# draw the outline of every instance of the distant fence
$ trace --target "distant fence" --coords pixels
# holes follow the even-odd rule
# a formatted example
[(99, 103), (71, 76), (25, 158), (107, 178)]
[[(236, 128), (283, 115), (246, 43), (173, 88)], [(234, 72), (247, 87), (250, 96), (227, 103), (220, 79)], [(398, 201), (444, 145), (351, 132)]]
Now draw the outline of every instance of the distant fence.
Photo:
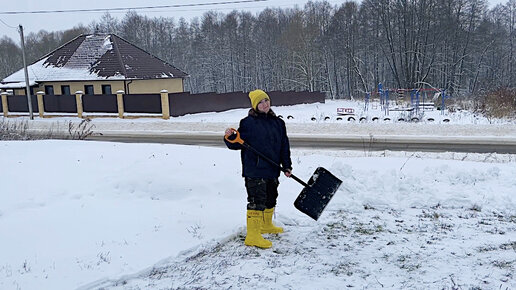
[[(189, 114), (207, 112), (218, 112), (241, 108), (250, 108), (250, 100), (245, 92), (191, 94), (187, 92), (181, 93), (169, 93), (164, 91), (160, 94), (126, 94), (121, 93), (105, 95), (84, 95), (79, 92), (74, 95), (45, 95), (41, 92), (36, 96), (31, 96), (33, 112), (38, 112), (41, 117), (46, 113), (63, 113), (78, 114), (81, 118), (83, 113), (118, 113), (122, 118), (124, 113), (147, 114), (162, 114), (164, 118)], [(272, 91), (268, 93), (271, 98), (272, 106), (294, 105), (296, 104), (325, 102), (325, 94), (321, 92), (293, 92)], [(27, 96), (9, 95), (2, 93), (0, 109), (4, 116), (13, 113), (28, 113)]]

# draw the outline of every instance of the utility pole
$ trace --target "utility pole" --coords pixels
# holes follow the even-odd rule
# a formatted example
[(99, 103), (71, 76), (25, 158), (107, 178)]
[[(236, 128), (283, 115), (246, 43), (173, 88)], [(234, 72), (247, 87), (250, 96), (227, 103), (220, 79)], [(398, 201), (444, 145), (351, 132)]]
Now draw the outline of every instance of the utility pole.
[(28, 107), (29, 111), (30, 119), (33, 120), (33, 114), (31, 97), (29, 80), (27, 67), (25, 53), (24, 39), (23, 28), (21, 24), (19, 26), (20, 37), (21, 39), (21, 46), (22, 50), (23, 62), (25, 78), (26, 88), (26, 92), (28, 103)]

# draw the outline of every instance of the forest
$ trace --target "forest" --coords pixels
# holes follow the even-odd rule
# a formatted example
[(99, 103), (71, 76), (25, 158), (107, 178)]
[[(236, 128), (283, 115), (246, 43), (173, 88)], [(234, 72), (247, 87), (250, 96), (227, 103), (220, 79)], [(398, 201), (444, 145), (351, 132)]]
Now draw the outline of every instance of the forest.
[[(132, 43), (189, 74), (184, 86), (191, 93), (247, 91), (259, 88), (269, 91), (323, 91), (330, 98), (363, 98), (367, 92), (375, 92), (379, 83), (385, 88), (398, 89), (431, 88), (444, 89), (452, 96), (466, 98), (502, 88), (516, 88), (516, 0), (512, 0), (489, 9), (486, 0), (364, 0), (360, 3), (348, 1), (339, 6), (333, 6), (326, 1), (308, 2), (303, 7), (266, 9), (256, 14), (236, 10), (226, 14), (210, 11), (190, 20), (161, 17), (147, 17), (134, 12), (127, 12), (120, 20), (106, 13), (86, 26), (78, 26), (66, 31), (29, 33), (25, 37), (27, 62), (32, 63), (82, 33), (114, 33)], [(0, 41), (0, 79), (22, 68), (22, 54), (18, 41), (4, 36)]]

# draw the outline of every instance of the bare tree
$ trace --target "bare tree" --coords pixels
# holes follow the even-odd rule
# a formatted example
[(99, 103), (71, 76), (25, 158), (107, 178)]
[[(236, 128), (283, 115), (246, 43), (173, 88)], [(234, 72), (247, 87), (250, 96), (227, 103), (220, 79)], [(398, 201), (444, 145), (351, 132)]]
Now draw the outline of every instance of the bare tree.
[(89, 26), (91, 31), (95, 33), (119, 33), (119, 27), (120, 25), (117, 19), (113, 17), (108, 13), (110, 12), (105, 12), (101, 17), (97, 23), (97, 21), (93, 21)]
[[(190, 74), (185, 84), (186, 89), (194, 93), (213, 92), (248, 91), (257, 88), (268, 90), (297, 90), (324, 91), (334, 98), (363, 96), (372, 91), (381, 83), (387, 88), (421, 88), (424, 84), (443, 89), (456, 96), (467, 96), (481, 91), (503, 86), (516, 87), (516, 0), (512, 0), (488, 10), (485, 0), (364, 0), (360, 3), (348, 1), (337, 7), (325, 1), (308, 2), (304, 7), (266, 9), (255, 15), (248, 12), (234, 11), (226, 14), (210, 11), (189, 21), (182, 18), (177, 22), (172, 18), (152, 18), (129, 11), (120, 21), (106, 13), (86, 28), (81, 26), (66, 31), (29, 33), (26, 40), (28, 61), (32, 62), (80, 34), (89, 32), (116, 33), (122, 37)], [(14, 41), (4, 38), (0, 42), (0, 74), (5, 76), (21, 68), (19, 48)]]
[(15, 44), (13, 40), (7, 37), (3, 37), (0, 41), (0, 78), (3, 78), (13, 73), (22, 66), (22, 58), (21, 49)]

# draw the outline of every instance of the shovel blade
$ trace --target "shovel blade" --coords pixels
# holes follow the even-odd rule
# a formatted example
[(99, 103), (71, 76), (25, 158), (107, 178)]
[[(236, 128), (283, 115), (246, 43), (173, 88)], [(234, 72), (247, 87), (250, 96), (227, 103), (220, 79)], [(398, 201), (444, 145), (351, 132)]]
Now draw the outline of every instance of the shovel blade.
[(315, 220), (319, 220), (318, 219), (329, 202), (338, 189), (342, 182), (342, 181), (323, 167), (318, 167), (308, 182), (308, 186), (303, 188), (303, 189), (295, 201), (294, 206), (299, 210)]

